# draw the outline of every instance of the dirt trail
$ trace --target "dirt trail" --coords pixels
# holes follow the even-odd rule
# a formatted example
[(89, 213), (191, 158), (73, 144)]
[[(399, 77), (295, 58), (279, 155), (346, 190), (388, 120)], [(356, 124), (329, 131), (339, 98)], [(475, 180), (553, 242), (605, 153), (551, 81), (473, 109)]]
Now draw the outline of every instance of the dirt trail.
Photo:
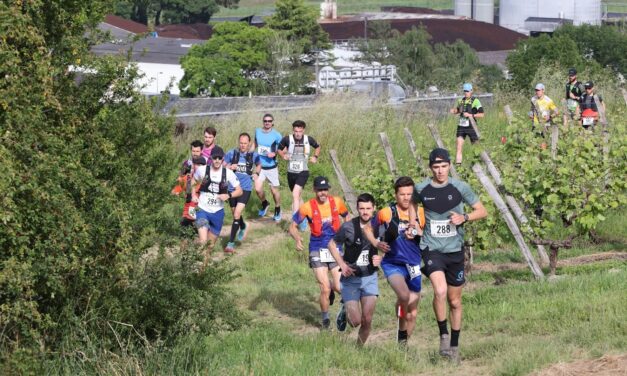
[(567, 363), (560, 363), (553, 365), (546, 369), (533, 374), (535, 376), (574, 376), (589, 375), (602, 376), (627, 375), (627, 353), (619, 355), (606, 355), (597, 359), (584, 360)]

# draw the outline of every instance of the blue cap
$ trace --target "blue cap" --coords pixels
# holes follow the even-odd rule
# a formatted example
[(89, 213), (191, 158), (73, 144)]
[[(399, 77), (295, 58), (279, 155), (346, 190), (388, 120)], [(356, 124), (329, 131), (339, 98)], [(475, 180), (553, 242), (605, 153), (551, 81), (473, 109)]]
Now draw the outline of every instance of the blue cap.
[(463, 91), (472, 91), (473, 89), (472, 84), (468, 83), (464, 83), (466, 84), (463, 84)]

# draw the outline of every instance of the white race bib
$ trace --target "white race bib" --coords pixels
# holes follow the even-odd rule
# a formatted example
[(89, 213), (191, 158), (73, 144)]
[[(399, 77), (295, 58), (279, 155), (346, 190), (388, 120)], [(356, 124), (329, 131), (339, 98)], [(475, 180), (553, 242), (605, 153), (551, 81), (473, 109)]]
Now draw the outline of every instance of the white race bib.
[(208, 207), (221, 208), (221, 202), (217, 194), (208, 192), (203, 194), (202, 195), (202, 202), (205, 207)]
[(247, 166), (244, 162), (244, 164), (238, 164), (236, 168), (236, 172), (241, 173), (247, 173)]
[(430, 232), (433, 237), (439, 238), (443, 238), (452, 237), (457, 235), (457, 230), (456, 226), (451, 223), (450, 220), (432, 220), (430, 223)]
[(594, 118), (592, 117), (584, 117), (583, 120), (583, 125), (589, 126), (594, 124)]
[(271, 151), (270, 147), (259, 145), (257, 149), (258, 154), (262, 156), (267, 156), (267, 154), (271, 152)]
[(467, 127), (471, 124), (470, 123), (468, 118), (461, 117), (463, 118), (460, 118), (459, 125), (461, 127)]
[(319, 251), (320, 258), (320, 262), (325, 262), (327, 263), (336, 262), (329, 250), (326, 248), (321, 248)]
[(194, 206), (190, 206), (188, 209), (188, 214), (191, 218), (196, 219), (196, 207)]
[(420, 266), (420, 265), (411, 266), (411, 265), (406, 264), (406, 267), (410, 276), (410, 279), (413, 279), (420, 276), (421, 275)]
[(288, 166), (288, 172), (292, 172), (296, 173), (301, 172), (304, 170), (304, 161), (302, 160), (292, 160), (294, 161), (289, 161)]
[(368, 251), (367, 249), (362, 251), (357, 259), (356, 264), (357, 266), (364, 267), (369, 265), (369, 249)]

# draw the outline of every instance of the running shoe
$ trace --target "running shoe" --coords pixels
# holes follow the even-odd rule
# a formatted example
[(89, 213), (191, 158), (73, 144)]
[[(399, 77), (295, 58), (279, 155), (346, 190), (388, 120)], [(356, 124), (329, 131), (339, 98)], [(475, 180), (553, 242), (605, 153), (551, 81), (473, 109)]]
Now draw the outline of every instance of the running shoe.
[(273, 219), (276, 222), (280, 222), (281, 220), (281, 213), (279, 210), (279, 212), (274, 214)]
[(328, 330), (330, 327), (330, 319), (327, 318), (322, 321), (322, 330)]
[(245, 225), (239, 229), (237, 235), (237, 241), (242, 242), (244, 239), (246, 235), (247, 229), (247, 225)]
[(454, 346), (456, 347), (450, 347), (448, 354), (449, 361), (455, 365), (460, 365), (461, 363), (461, 357), (458, 346)]
[(264, 207), (262, 204), (262, 208), (259, 210), (258, 214), (260, 217), (264, 217), (267, 213), (267, 209), (268, 211), (269, 204)]
[(335, 298), (335, 293), (333, 289), (331, 289), (329, 296), (329, 304), (332, 305), (333, 305)]
[(346, 330), (347, 324), (346, 311), (345, 306), (346, 305), (342, 304), (336, 318), (336, 326), (338, 331), (343, 332)]
[(450, 346), (450, 339), (448, 334), (442, 334), (440, 337), (440, 343), (439, 352), (440, 356), (448, 357), (449, 356)]
[(304, 221), (300, 223), (299, 226), (298, 225), (300, 231), (306, 231), (307, 227), (308, 229), (308, 224), (307, 220), (302, 220)]
[(229, 242), (224, 249), (224, 253), (227, 254), (231, 254), (235, 253), (235, 245), (233, 242)]

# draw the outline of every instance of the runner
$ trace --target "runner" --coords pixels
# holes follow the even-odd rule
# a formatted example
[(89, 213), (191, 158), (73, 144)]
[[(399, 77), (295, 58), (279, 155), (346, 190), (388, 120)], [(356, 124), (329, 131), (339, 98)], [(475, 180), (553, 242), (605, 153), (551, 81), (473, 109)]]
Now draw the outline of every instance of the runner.
[[(239, 148), (235, 148), (229, 151), (225, 157), (225, 166), (234, 172), (240, 182), (243, 193), (240, 197), (229, 199), (230, 206), (233, 214), (233, 221), (229, 241), (225, 249), (226, 254), (235, 252), (235, 237), (237, 236), (237, 241), (242, 242), (245, 236), (247, 228), (242, 214), (251, 194), (253, 187), (253, 179), (258, 177), (261, 167), (261, 163), (258, 154), (253, 151), (249, 151), (251, 140), (250, 135), (245, 132), (239, 135)], [(229, 185), (229, 191), (233, 192), (234, 188)]]
[[(424, 234), (421, 241), (422, 257), (424, 264), (422, 271), (430, 280), (434, 290), (433, 306), (440, 334), (440, 354), (449, 358), (456, 364), (460, 363), (459, 340), (462, 318), (462, 287), (465, 282), (463, 240), (464, 230), (462, 225), (467, 222), (481, 219), (488, 215), (478, 197), (466, 183), (449, 177), (450, 159), (448, 151), (437, 147), (430, 153), (429, 162), (433, 176), (416, 185), (414, 190), (412, 210), (415, 211), (417, 203), (421, 203), (424, 208), (426, 223)], [(450, 340), (447, 326), (446, 311), (447, 301), (450, 309), (451, 331)], [(472, 207), (473, 211), (467, 214), (464, 213), (464, 203)]]
[[(419, 243), (422, 230), (417, 224), (410, 225), (410, 217), (409, 213), (414, 186), (414, 182), (410, 177), (404, 176), (397, 179), (394, 185), (396, 201), (379, 211), (372, 221), (372, 227), (367, 227), (364, 232), (368, 240), (378, 248), (385, 252), (381, 265), (384, 274), (397, 297), (397, 313), (399, 322), (397, 340), (401, 347), (406, 347), (408, 339), (411, 335), (415, 326), (420, 298), (421, 284), (421, 273), (420, 269), (421, 257)], [(377, 229), (383, 240), (377, 240), (374, 233)], [(424, 225), (424, 216), (420, 222)]]
[(215, 140), (217, 133), (217, 131), (214, 127), (210, 126), (204, 129), (204, 144), (202, 152), (202, 156), (206, 159), (208, 163), (211, 161), (211, 153), (212, 149), (216, 146)]
[(605, 111), (605, 104), (600, 94), (595, 94), (594, 89), (594, 83), (591, 81), (589, 81), (584, 84), (585, 92), (581, 97), (581, 101), (580, 105), (582, 113), (581, 114), (581, 121), (583, 128), (587, 129), (594, 126), (598, 122), (599, 118), (599, 112), (598, 103)]
[(577, 72), (575, 68), (570, 68), (568, 72), (568, 81), (566, 84), (566, 95), (567, 109), (571, 120), (574, 120), (578, 114), (579, 110), (578, 108), (581, 97), (584, 92), (584, 85), (577, 80)]
[[(342, 331), (346, 330), (347, 318), (352, 327), (359, 327), (357, 344), (361, 346), (365, 343), (369, 335), (377, 298), (379, 294), (378, 285), (377, 270), (381, 260), (381, 256), (377, 255), (377, 250), (363, 235), (362, 230), (372, 219), (374, 211), (374, 197), (367, 193), (357, 196), (357, 203), (358, 217), (344, 223), (332, 240), (328, 244), (329, 251), (338, 264), (341, 272), (341, 291), (343, 303), (336, 319), (337, 330)], [(337, 246), (344, 246), (344, 255), (342, 256)]]
[(280, 223), (281, 217), (278, 166), (276, 160), (276, 153), (277, 147), (281, 140), (281, 134), (277, 131), (273, 129), (274, 121), (272, 114), (265, 114), (263, 117), (263, 127), (255, 129), (255, 146), (260, 157), (261, 165), (262, 169), (259, 176), (255, 181), (255, 190), (259, 198), (262, 202), (262, 207), (259, 211), (259, 216), (262, 217), (266, 215), (269, 203), (266, 199), (263, 187), (263, 182), (268, 179), (275, 204), (273, 220)]
[[(337, 263), (327, 248), (329, 242), (339, 230), (341, 225), (340, 217), (344, 217), (345, 221), (349, 219), (348, 212), (343, 200), (339, 197), (329, 195), (330, 186), (326, 177), (319, 176), (314, 179), (314, 188), (315, 198), (301, 205), (298, 212), (294, 213), (292, 222), (289, 228), (289, 232), (296, 242), (296, 249), (300, 251), (304, 250), (302, 238), (298, 230), (300, 223), (307, 220), (311, 228), (311, 233), (309, 247), (309, 265), (313, 272), (320, 289), (319, 301), (322, 318), (322, 329), (330, 328), (329, 306), (333, 304), (335, 297), (335, 292), (340, 293), (340, 271)], [(328, 278), (328, 270), (332, 276), (332, 284)]]
[(182, 244), (184, 246), (186, 244), (186, 240), (192, 232), (190, 228), (194, 225), (195, 219), (195, 212), (197, 204), (192, 201), (192, 177), (198, 166), (206, 164), (206, 160), (201, 156), (203, 143), (199, 140), (195, 140), (190, 145), (191, 157), (183, 162), (177, 181), (177, 185), (172, 189), (171, 193), (177, 196), (184, 192), (185, 194), (185, 202), (180, 222), (181, 228), (181, 235), (184, 240)]
[[(287, 174), (288, 185), (292, 195), (292, 213), (296, 213), (302, 203), (302, 191), (307, 182), (309, 176), (309, 172), (307, 162), (317, 163), (320, 153), (320, 146), (314, 138), (304, 134), (306, 123), (301, 120), (297, 120), (292, 124), (293, 130), (293, 134), (283, 138), (279, 144), (278, 148), (278, 152), (284, 160), (288, 161)], [(307, 222), (303, 220), (300, 229), (302, 231), (306, 230)], [(309, 158), (311, 151), (313, 147), (313, 155)]]
[[(200, 196), (196, 190), (192, 190), (193, 201), (198, 202), (198, 207), (196, 213), (196, 226), (198, 230), (199, 240), (199, 244), (204, 245), (208, 243), (205, 252), (203, 267), (207, 265), (209, 261), (209, 257), (219, 235), (223, 224), (224, 216), (224, 201), (230, 198), (236, 198), (242, 195), (243, 192), (238, 179), (232, 171), (222, 166), (224, 155), (223, 149), (216, 145), (212, 150), (211, 155), (211, 165), (198, 167), (193, 176), (194, 183), (201, 183), (199, 188)], [(235, 188), (233, 192), (228, 191), (228, 184)]]
[(484, 117), (484, 110), (479, 100), (472, 95), (473, 91), (472, 84), (468, 83), (463, 84), (464, 97), (458, 100), (455, 108), (450, 109), (451, 114), (459, 114), (459, 120), (456, 135), (457, 139), (456, 143), (457, 147), (456, 162), (458, 165), (462, 163), (462, 151), (465, 138), (467, 135), (473, 144), (479, 140), (478, 136), (471, 124), (469, 119), (471, 118), (476, 119)]
[(544, 94), (545, 90), (545, 86), (541, 83), (538, 83), (535, 87), (535, 96), (531, 98), (531, 109), (528, 116), (533, 120), (532, 127), (532, 131), (535, 131), (536, 126), (542, 125), (541, 130), (538, 135), (544, 136), (544, 131), (548, 129), (551, 124), (553, 118), (558, 115), (558, 109), (554, 102), (549, 97)]

